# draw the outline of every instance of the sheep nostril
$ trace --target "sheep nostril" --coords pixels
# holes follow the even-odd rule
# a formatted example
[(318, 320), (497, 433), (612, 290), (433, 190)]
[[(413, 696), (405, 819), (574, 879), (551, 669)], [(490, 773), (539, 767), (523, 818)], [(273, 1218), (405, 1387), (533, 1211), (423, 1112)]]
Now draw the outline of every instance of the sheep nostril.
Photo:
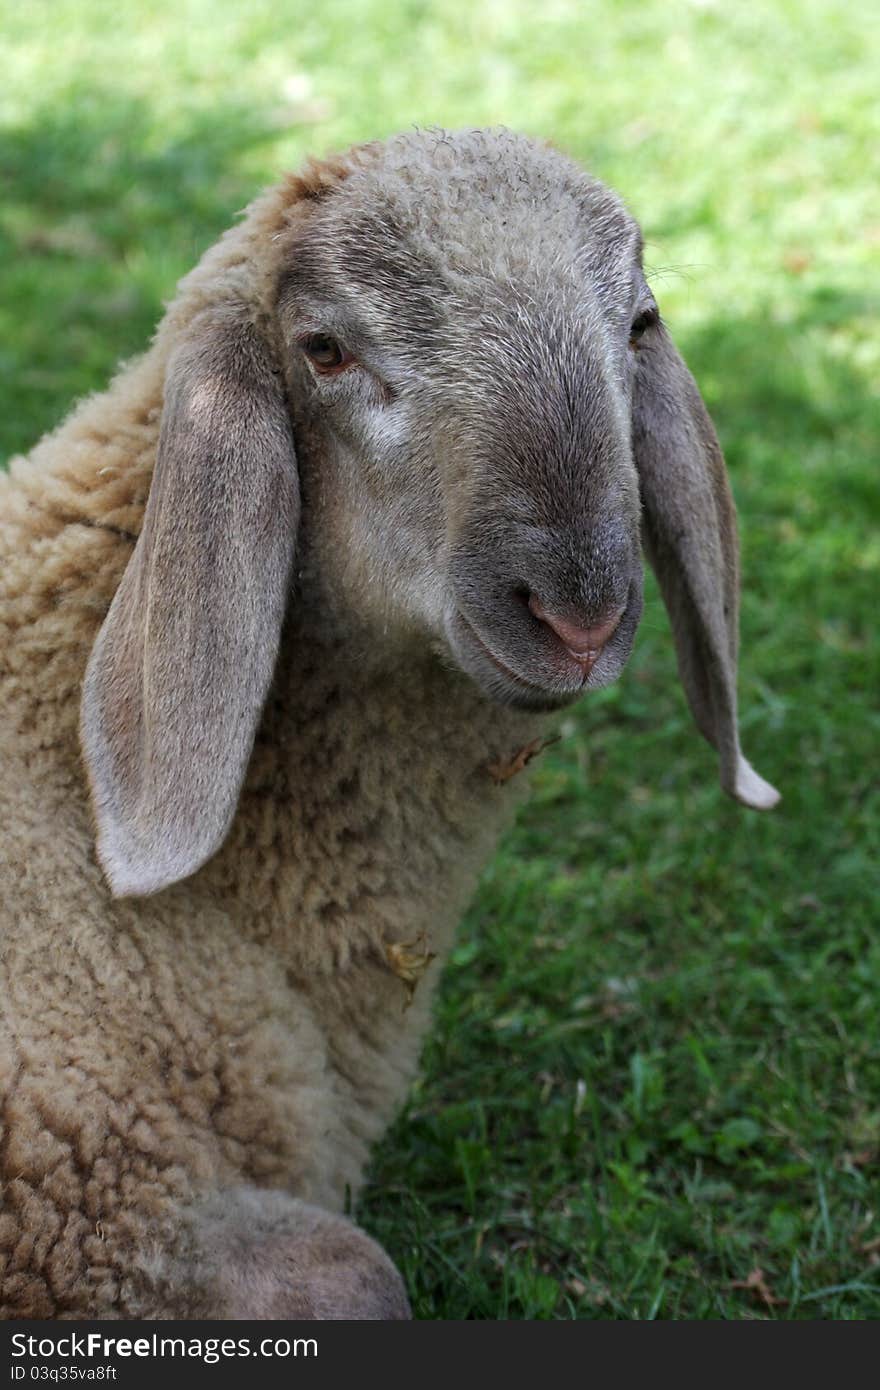
[(582, 665), (587, 674), (621, 621), (625, 608), (621, 608), (601, 622), (587, 626), (581, 625), (547, 609), (537, 595), (532, 592), (528, 601), (528, 606), (533, 615), (552, 630), (564, 645), (571, 656)]

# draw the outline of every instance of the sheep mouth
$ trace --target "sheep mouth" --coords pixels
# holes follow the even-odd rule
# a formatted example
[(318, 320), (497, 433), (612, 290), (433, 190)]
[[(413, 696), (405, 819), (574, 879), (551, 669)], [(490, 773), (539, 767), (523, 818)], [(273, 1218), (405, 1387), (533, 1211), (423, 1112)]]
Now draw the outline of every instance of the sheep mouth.
[(519, 664), (515, 667), (509, 657), (503, 656), (461, 608), (456, 608), (448, 624), (448, 638), (458, 665), (498, 704), (539, 711), (553, 711), (568, 705), (588, 690), (602, 687), (618, 675), (624, 661), (613, 651), (614, 641), (601, 654), (588, 674), (575, 661), (559, 658), (538, 676), (526, 675)]
[(477, 594), (473, 601), (459, 592), (446, 614), (445, 631), (447, 645), (457, 665), (493, 702), (518, 709), (551, 712), (567, 707), (584, 694), (610, 685), (621, 673), (632, 650), (644, 603), (641, 567), (632, 570), (620, 614), (594, 660), (586, 664), (582, 654), (566, 643), (563, 635), (543, 621), (518, 594), (512, 604), (509, 593), (494, 602)]

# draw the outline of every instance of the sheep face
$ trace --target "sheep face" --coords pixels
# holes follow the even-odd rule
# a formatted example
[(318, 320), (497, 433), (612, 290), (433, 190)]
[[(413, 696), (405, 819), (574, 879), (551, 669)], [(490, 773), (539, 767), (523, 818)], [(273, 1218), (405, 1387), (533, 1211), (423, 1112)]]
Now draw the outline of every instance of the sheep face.
[(488, 148), (471, 134), (441, 142), (419, 135), (392, 142), (300, 218), (285, 248), (277, 301), (303, 492), (302, 567), (328, 578), (327, 615), (367, 614), (388, 641), (426, 640), (455, 661), (490, 697), (510, 705), (551, 709), (616, 678), (630, 653), (641, 610), (638, 483), (630, 442), (632, 365), (641, 333), (657, 313), (641, 272), (639, 230), (616, 198), (554, 152), (515, 137)]

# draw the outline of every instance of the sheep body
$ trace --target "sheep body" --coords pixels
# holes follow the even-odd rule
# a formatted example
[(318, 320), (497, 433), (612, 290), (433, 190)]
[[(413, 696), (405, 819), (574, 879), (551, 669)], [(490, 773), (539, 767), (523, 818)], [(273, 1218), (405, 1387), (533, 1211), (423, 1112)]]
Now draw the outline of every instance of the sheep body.
[[(614, 677), (628, 654), (640, 611), (639, 486), (644, 490), (647, 538), (673, 619), (683, 678), (700, 728), (720, 751), (724, 785), (758, 806), (776, 797), (741, 758), (736, 731), (736, 532), (718, 444), (686, 369), (658, 327), (653, 347), (626, 356), (639, 273), (637, 229), (616, 198), (554, 152), (501, 131), (409, 135), (308, 169), (262, 197), (182, 282), (149, 350), (0, 478), (0, 879), (1, 1313), (7, 1317), (405, 1316), (405, 1295), (387, 1256), (339, 1214), (412, 1077), (440, 965), (477, 876), (524, 790), (526, 778), (489, 774), (518, 767), (547, 727), (534, 691), (559, 702)], [(132, 769), (110, 757), (113, 722), (154, 735), (122, 708), (131, 697), (119, 625), (95, 660), (140, 555), (163, 486), (163, 415), (176, 414), (178, 462), (197, 462), (213, 511), (209, 544), (223, 546), (224, 512), (214, 504), (210, 452), (185, 440), (213, 416), (222, 387), (211, 373), (224, 332), (263, 357), (261, 386), (293, 416), (304, 500), (292, 596), (231, 830), (219, 816), (212, 846), (150, 897), (110, 896), (120, 871), (99, 832), (117, 812), (112, 781)], [(398, 348), (396, 409), (360, 408), (364, 434), (365, 483), (322, 425), (298, 343), (283, 340), (285, 261), (344, 305), (352, 274), (363, 325)], [(595, 678), (514, 593), (508, 571), (479, 591), (505, 547), (563, 607), (598, 618), (621, 606)], [(175, 353), (207, 324), (199, 371)], [(433, 402), (431, 456), (411, 400)], [(504, 662), (480, 638), (495, 611)], [(302, 240), (301, 219), (321, 204), (321, 234)], [(200, 544), (196, 517), (185, 539), (189, 565)], [(182, 411), (168, 380), (187, 373)]]

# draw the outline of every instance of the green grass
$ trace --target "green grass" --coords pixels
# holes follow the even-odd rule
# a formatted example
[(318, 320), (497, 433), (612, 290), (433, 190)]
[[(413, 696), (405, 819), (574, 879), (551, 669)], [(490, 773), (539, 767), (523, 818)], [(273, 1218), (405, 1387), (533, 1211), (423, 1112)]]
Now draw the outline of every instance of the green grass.
[(257, 188), (303, 157), (414, 124), (506, 123), (554, 139), (622, 192), (646, 228), (648, 265), (666, 317), (697, 374), (725, 444), (744, 531), (742, 725), (748, 755), (786, 796), (777, 813), (760, 818), (721, 798), (712, 755), (693, 732), (676, 679), (665, 615), (652, 588), (636, 653), (622, 681), (563, 720), (565, 738), (543, 757), (531, 801), (485, 877), (445, 979), (422, 1080), (375, 1161), (360, 1215), (404, 1269), (420, 1317), (856, 1318), (880, 1313), (880, 949), (878, 934), (878, 474), (880, 317), (880, 32), (871, 0), (664, 4), (661, 0), (489, 0), (365, 0), (322, 4), (34, 0), (4, 7), (0, 137), (0, 371), (8, 390), (0, 421), (0, 456), (25, 448), (83, 392), (101, 387), (118, 359), (141, 348), (177, 280)]

